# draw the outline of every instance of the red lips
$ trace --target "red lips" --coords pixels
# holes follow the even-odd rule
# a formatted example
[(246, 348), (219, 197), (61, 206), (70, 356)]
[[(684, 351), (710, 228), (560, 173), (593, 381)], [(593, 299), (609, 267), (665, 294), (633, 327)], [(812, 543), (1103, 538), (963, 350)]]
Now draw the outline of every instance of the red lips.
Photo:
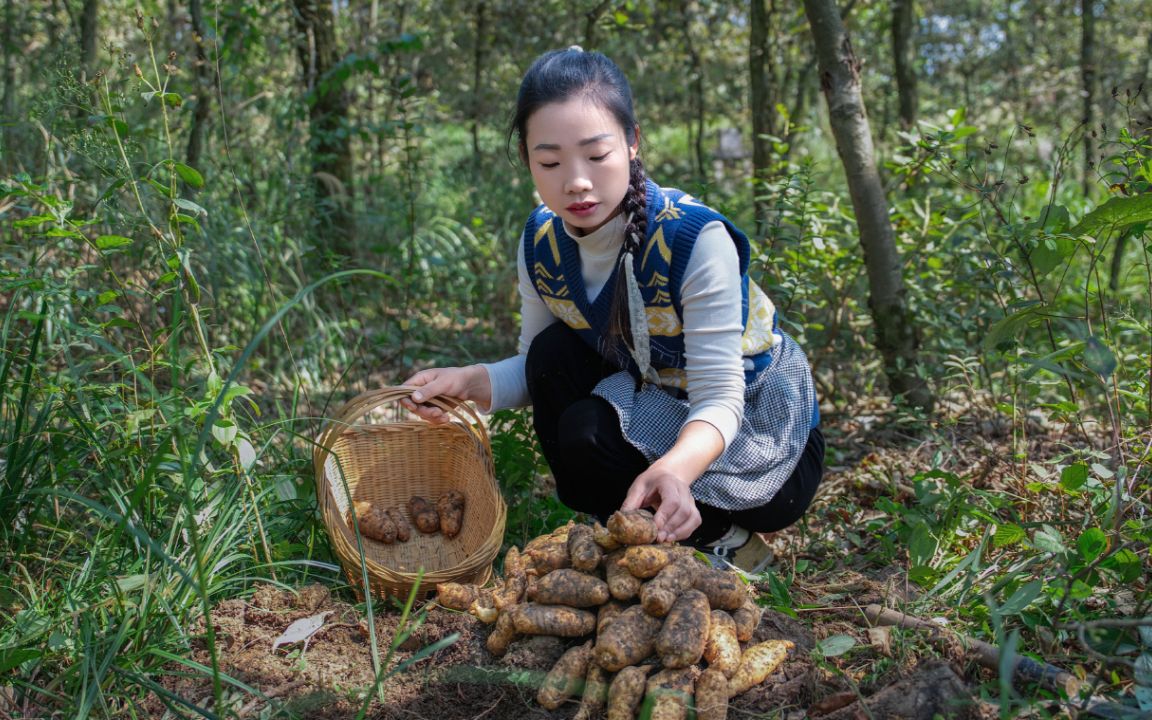
[(594, 207), (598, 204), (594, 202), (583, 202), (579, 203), (570, 204), (567, 209), (570, 211), (577, 212), (587, 210)]

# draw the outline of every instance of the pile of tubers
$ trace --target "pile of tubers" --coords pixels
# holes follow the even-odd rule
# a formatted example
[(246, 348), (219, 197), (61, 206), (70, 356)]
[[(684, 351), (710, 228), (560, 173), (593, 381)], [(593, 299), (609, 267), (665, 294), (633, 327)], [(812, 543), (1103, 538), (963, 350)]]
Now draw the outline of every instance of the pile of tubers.
[(502, 657), (514, 640), (525, 635), (550, 635), (571, 639), (590, 638), (568, 649), (542, 681), (536, 700), (551, 711), (572, 697), (582, 698), (575, 720), (590, 720), (606, 711), (608, 720), (631, 720), (644, 702), (651, 703), (651, 720), (684, 720), (693, 706), (698, 720), (720, 720), (727, 717), (729, 699), (763, 682), (778, 667), (794, 644), (777, 640), (748, 645), (763, 613), (736, 573), (715, 569), (696, 557), (693, 549), (673, 544), (656, 544), (657, 527), (650, 511), (617, 511), (604, 526), (569, 524), (529, 542), (522, 553), (514, 546), (506, 554), (502, 587), (487, 588), (455, 583), (438, 584), (438, 602), (448, 608), (467, 611), (493, 627), (485, 643), (491, 653)]
[[(465, 503), (465, 496), (459, 491), (453, 490), (443, 494), (433, 503), (424, 497), (412, 496), (407, 505), (412, 522), (421, 533), (429, 534), (441, 532), (449, 539), (459, 534), (463, 522)], [(355, 501), (348, 513), (347, 521), (350, 526), (359, 527), (362, 536), (387, 544), (407, 541), (411, 538), (412, 527), (403, 511), (397, 507), (384, 508), (370, 501)], [(352, 521), (355, 514), (355, 525)]]

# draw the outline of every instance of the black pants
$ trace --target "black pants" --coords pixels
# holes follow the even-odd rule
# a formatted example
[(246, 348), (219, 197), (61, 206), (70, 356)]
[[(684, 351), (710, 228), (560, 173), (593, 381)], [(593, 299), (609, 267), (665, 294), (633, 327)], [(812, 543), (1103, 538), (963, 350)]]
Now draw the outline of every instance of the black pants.
[[(558, 321), (535, 337), (527, 355), (526, 376), (534, 414), (534, 428), (555, 480), (560, 501), (572, 509), (594, 515), (603, 521), (620, 507), (634, 479), (650, 465), (644, 456), (624, 438), (615, 409), (606, 401), (590, 394), (598, 381), (617, 371), (565, 324)], [(774, 532), (795, 523), (806, 511), (822, 478), (825, 442), (819, 427), (813, 429), (795, 471), (776, 495), (764, 506), (738, 511), (729, 511), (697, 503), (703, 523), (688, 541), (705, 543), (720, 537), (733, 523), (756, 532)]]

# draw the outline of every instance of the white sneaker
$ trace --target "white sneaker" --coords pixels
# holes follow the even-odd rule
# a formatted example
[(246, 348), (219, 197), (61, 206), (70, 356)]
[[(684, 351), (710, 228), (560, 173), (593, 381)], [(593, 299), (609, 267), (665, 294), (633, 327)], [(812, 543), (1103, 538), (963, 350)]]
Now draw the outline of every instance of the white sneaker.
[(763, 573), (774, 560), (774, 554), (759, 533), (751, 532), (744, 528), (734, 525), (722, 537), (699, 548), (712, 566), (721, 569), (735, 569), (749, 575), (757, 575)]

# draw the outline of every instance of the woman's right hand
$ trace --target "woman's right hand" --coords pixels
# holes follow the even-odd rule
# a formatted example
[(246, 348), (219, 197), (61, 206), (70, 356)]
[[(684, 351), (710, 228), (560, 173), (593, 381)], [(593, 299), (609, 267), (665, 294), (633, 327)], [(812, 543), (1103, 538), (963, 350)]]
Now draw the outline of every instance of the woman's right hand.
[(439, 424), (451, 420), (451, 415), (443, 410), (433, 405), (425, 404), (429, 399), (440, 396), (449, 396), (462, 400), (475, 402), (484, 409), (491, 407), (491, 382), (486, 370), (480, 364), (462, 367), (434, 368), (418, 372), (405, 381), (404, 385), (419, 387), (411, 396), (400, 401), (401, 405), (426, 421)]

